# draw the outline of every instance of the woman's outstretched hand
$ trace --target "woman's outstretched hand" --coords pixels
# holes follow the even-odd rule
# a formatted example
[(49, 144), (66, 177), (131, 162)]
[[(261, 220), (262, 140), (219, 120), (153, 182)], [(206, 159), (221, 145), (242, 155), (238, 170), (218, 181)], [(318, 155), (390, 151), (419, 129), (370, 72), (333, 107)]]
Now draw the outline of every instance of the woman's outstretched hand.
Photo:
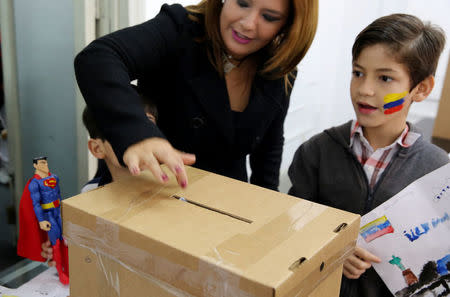
[(156, 179), (157, 180), (163, 183), (167, 182), (169, 178), (165, 172), (161, 169), (161, 164), (165, 164), (173, 173), (176, 177), (179, 185), (184, 188), (187, 186), (188, 182), (187, 176), (184, 165), (191, 165), (195, 163), (195, 155), (182, 152), (175, 149), (172, 146), (168, 141), (162, 138), (153, 137), (153, 138), (145, 139), (129, 147), (124, 153), (123, 160), (132, 175), (139, 175), (141, 171), (146, 169), (150, 170)]

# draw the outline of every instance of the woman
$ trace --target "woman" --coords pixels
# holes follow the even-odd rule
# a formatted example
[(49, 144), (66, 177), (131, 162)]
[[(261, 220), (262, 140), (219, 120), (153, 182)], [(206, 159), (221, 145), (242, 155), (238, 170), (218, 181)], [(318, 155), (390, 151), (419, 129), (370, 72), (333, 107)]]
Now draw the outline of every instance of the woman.
[[(283, 124), (288, 108), (290, 93), (295, 76), (295, 68), (310, 47), (317, 27), (318, 0), (203, 0), (199, 4), (185, 8), (179, 5), (164, 5), (155, 18), (142, 24), (112, 33), (93, 42), (75, 58), (76, 77), (82, 93), (90, 109), (94, 112), (98, 124), (120, 160), (136, 176), (142, 169), (149, 169), (160, 183), (169, 180), (159, 164), (165, 164), (174, 173), (181, 187), (187, 186), (187, 178), (183, 164), (194, 164), (199, 168), (241, 180), (247, 181), (246, 156), (250, 155), (252, 173), (250, 181), (254, 184), (277, 190), (283, 143)], [(139, 96), (129, 83), (134, 79), (138, 80), (139, 88), (156, 104), (159, 114), (158, 127), (147, 120)]]

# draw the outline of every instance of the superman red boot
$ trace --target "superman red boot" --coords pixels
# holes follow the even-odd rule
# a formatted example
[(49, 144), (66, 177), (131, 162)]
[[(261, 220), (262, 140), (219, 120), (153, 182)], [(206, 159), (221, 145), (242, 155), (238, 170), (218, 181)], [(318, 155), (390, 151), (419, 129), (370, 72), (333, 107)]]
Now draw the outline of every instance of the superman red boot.
[(62, 268), (64, 272), (67, 277), (68, 280), (69, 278), (69, 261), (68, 246), (62, 241), (60, 245), (61, 249), (62, 261)]
[(56, 263), (56, 268), (58, 272), (60, 282), (63, 284), (68, 284), (69, 282), (68, 272), (64, 271), (63, 262), (63, 258), (61, 246), (65, 245), (58, 239), (53, 247), (53, 257)]

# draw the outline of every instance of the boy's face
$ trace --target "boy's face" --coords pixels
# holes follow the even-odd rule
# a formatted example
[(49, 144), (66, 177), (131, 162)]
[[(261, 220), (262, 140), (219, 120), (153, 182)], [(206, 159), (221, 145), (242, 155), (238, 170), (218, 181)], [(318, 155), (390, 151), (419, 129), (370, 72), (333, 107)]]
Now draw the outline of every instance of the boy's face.
[(386, 131), (395, 131), (403, 129), (406, 122), (406, 118), (411, 102), (409, 90), (410, 90), (410, 75), (405, 65), (399, 63), (394, 59), (385, 45), (379, 44), (369, 46), (362, 50), (359, 56), (353, 63), (353, 72), (350, 89), (352, 102), (358, 122), (365, 128), (380, 128)]

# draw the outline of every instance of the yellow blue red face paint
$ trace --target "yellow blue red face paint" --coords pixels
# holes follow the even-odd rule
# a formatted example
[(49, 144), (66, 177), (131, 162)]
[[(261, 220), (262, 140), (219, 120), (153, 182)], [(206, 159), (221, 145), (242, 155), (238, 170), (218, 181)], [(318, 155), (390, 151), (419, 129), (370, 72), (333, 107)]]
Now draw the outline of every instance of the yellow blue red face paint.
[(393, 93), (389, 94), (384, 97), (384, 102), (385, 104), (383, 106), (384, 110), (384, 114), (391, 114), (399, 111), (403, 108), (404, 98), (408, 93), (408, 91), (404, 91), (406, 92), (398, 93)]

